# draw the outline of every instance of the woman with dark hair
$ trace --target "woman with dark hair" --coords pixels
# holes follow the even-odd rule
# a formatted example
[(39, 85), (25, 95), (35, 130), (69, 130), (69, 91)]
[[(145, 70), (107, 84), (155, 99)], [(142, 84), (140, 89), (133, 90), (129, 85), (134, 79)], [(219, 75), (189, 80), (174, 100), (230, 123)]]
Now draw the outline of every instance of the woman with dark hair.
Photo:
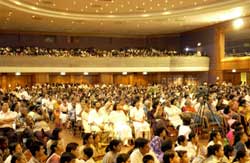
[(165, 152), (163, 158), (163, 163), (180, 163), (180, 159), (177, 153), (173, 151), (167, 151), (169, 152)]
[(207, 159), (203, 162), (206, 163), (213, 163), (220, 162), (220, 161), (224, 156), (224, 151), (223, 146), (219, 144), (214, 144), (216, 145), (212, 145), (207, 148)]
[(116, 159), (116, 163), (128, 163), (129, 159), (129, 155), (124, 153), (122, 153), (118, 155)]
[(150, 137), (150, 126), (146, 120), (146, 116), (143, 108), (141, 104), (141, 98), (138, 96), (136, 96), (133, 103), (133, 107), (130, 110), (130, 117), (133, 122), (133, 124), (135, 132), (135, 138), (143, 137), (143, 132), (146, 139)]
[[(85, 133), (83, 136), (83, 144), (80, 148), (79, 151), (80, 149), (80, 153), (81, 157), (83, 157), (83, 153), (82, 152), (84, 148), (89, 147), (93, 149), (93, 150), (96, 148), (93, 146), (94, 142), (93, 135), (90, 133)], [(95, 152), (94, 151), (94, 156), (95, 156)]]
[(27, 163), (27, 161), (23, 153), (15, 153), (12, 157), (12, 158), (10, 163)]
[(222, 139), (221, 135), (219, 131), (213, 130), (210, 134), (209, 142), (207, 146), (208, 147), (213, 145), (218, 144), (222, 145), (222, 141), (221, 143)]
[(160, 128), (156, 128), (153, 139), (151, 140), (150, 144), (151, 148), (156, 155), (159, 160), (159, 161), (163, 161), (160, 159), (162, 159), (161, 155), (162, 155), (161, 147), (166, 135), (166, 132), (165, 127), (158, 127)]
[(20, 144), (16, 142), (12, 143), (9, 145), (9, 147), (10, 155), (8, 156), (4, 162), (5, 163), (10, 163), (13, 155), (16, 153), (21, 153), (22, 152), (22, 148)]
[(236, 163), (248, 163), (249, 161), (248, 155), (247, 155), (246, 151), (238, 151), (236, 154), (236, 156), (233, 162)]
[(62, 129), (60, 128), (56, 128), (52, 131), (52, 135), (51, 138), (47, 143), (47, 153), (50, 154), (51, 153), (50, 148), (50, 147), (53, 143), (55, 141), (62, 140), (62, 144), (64, 149), (64, 142), (62, 138)]
[(234, 147), (230, 145), (226, 145), (225, 147), (224, 145), (224, 156), (222, 160), (222, 161), (226, 163), (231, 162), (233, 161), (232, 157), (234, 156)]
[(235, 134), (235, 147), (236, 151), (247, 151), (247, 148), (245, 143), (248, 141), (248, 137), (245, 132), (239, 132)]
[(180, 162), (183, 163), (189, 163), (189, 159), (187, 153), (187, 151), (176, 151), (178, 155), (180, 158)]
[[(135, 141), (135, 145), (133, 151), (132, 151), (130, 156), (131, 162), (132, 163), (142, 163), (143, 156), (149, 153), (150, 151), (150, 147), (149, 140), (142, 138), (137, 138)], [(154, 154), (153, 151), (152, 154)]]
[(50, 148), (51, 152), (49, 156), (47, 161), (45, 162), (48, 163), (58, 163), (60, 162), (60, 158), (63, 151), (64, 151), (63, 146), (61, 140), (57, 140), (59, 141), (54, 141)]
[(65, 152), (61, 155), (60, 162), (61, 163), (75, 163), (76, 156), (73, 154), (69, 152)]
[(106, 149), (106, 153), (103, 159), (103, 163), (115, 163), (116, 159), (116, 158), (118, 154), (121, 151), (122, 143), (120, 140), (113, 139), (115, 140), (112, 140), (109, 144)]
[(123, 110), (123, 105), (120, 103), (115, 103), (113, 106), (113, 110), (110, 114), (109, 117), (111, 122), (114, 126), (114, 130), (115, 136), (117, 139), (121, 139), (125, 146), (126, 145), (127, 147), (129, 139), (132, 139), (132, 130), (130, 126), (128, 124), (128, 118), (125, 114)]

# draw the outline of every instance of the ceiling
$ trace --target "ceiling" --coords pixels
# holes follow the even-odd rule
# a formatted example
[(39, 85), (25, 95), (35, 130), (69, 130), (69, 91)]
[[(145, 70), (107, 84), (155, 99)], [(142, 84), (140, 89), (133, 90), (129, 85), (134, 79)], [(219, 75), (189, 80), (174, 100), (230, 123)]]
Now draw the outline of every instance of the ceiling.
[(156, 35), (160, 34), (179, 33), (229, 20), (244, 16), (250, 15), (250, 0), (0, 0), (0, 31), (37, 32), (67, 33), (71, 34), (84, 35), (103, 35), (134, 36)]

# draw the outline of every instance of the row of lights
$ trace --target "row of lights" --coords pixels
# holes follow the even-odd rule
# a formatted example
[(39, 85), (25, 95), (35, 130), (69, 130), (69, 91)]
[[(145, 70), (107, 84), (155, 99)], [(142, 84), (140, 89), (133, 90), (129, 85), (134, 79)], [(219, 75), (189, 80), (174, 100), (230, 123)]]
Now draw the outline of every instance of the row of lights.
[[(20, 76), (21, 74), (21, 72), (16, 72), (15, 74), (16, 76)], [(60, 75), (64, 76), (65, 74), (66, 76), (66, 72), (60, 72)], [(89, 75), (89, 73), (88, 72), (84, 72), (83, 75)], [(126, 75), (129, 73), (125, 72), (122, 72), (122, 75)], [(144, 75), (145, 75), (149, 74), (146, 72), (141, 73)]]

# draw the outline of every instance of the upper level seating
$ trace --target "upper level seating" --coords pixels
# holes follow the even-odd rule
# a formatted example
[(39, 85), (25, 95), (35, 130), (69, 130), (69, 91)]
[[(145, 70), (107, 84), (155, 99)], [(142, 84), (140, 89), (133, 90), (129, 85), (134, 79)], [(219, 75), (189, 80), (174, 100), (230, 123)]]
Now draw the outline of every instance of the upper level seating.
[(141, 49), (137, 48), (128, 48), (120, 49), (106, 50), (102, 50), (94, 48), (78, 49), (54, 49), (35, 47), (22, 47), (18, 48), (4, 47), (0, 47), (0, 55), (9, 56), (46, 56), (67, 57), (75, 56), (86, 57), (156, 57), (177, 56), (191, 56), (195, 55), (200, 56), (203, 54), (196, 54), (196, 52), (192, 52), (180, 53), (174, 50), (170, 50), (162, 49), (161, 50), (150, 48)]

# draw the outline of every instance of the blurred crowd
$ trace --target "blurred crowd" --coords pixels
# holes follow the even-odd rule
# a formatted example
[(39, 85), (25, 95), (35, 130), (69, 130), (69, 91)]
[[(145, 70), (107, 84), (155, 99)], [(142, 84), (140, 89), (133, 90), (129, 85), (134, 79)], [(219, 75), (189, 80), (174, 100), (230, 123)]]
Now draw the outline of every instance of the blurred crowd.
[(175, 56), (203, 56), (201, 55), (203, 54), (194, 52), (188, 51), (184, 53), (180, 53), (174, 50), (162, 50), (151, 48), (127, 48), (119, 49), (107, 50), (103, 50), (94, 48), (78, 49), (80, 48), (74, 49), (53, 49), (37, 47), (24, 47), (18, 48), (4, 47), (0, 47), (0, 55), (9, 56), (45, 56), (66, 57), (70, 57), (74, 56), (83, 57), (154, 57)]
[[(30, 87), (17, 86), (12, 90), (0, 90), (1, 110), (0, 115), (0, 162), (9, 163), (92, 163), (100, 161), (104, 163), (209, 163), (248, 163), (250, 151), (250, 87), (246, 84), (237, 86), (227, 83), (209, 85), (205, 83), (201, 85), (150, 85), (146, 86), (118, 85), (93, 85), (66, 83), (68, 84), (60, 84), (37, 84)], [(82, 143), (73, 142), (65, 142), (67, 136), (63, 132), (82, 138)], [(205, 143), (201, 143), (199, 137), (209, 134), (209, 140)], [(123, 149), (129, 149), (128, 153)]]

